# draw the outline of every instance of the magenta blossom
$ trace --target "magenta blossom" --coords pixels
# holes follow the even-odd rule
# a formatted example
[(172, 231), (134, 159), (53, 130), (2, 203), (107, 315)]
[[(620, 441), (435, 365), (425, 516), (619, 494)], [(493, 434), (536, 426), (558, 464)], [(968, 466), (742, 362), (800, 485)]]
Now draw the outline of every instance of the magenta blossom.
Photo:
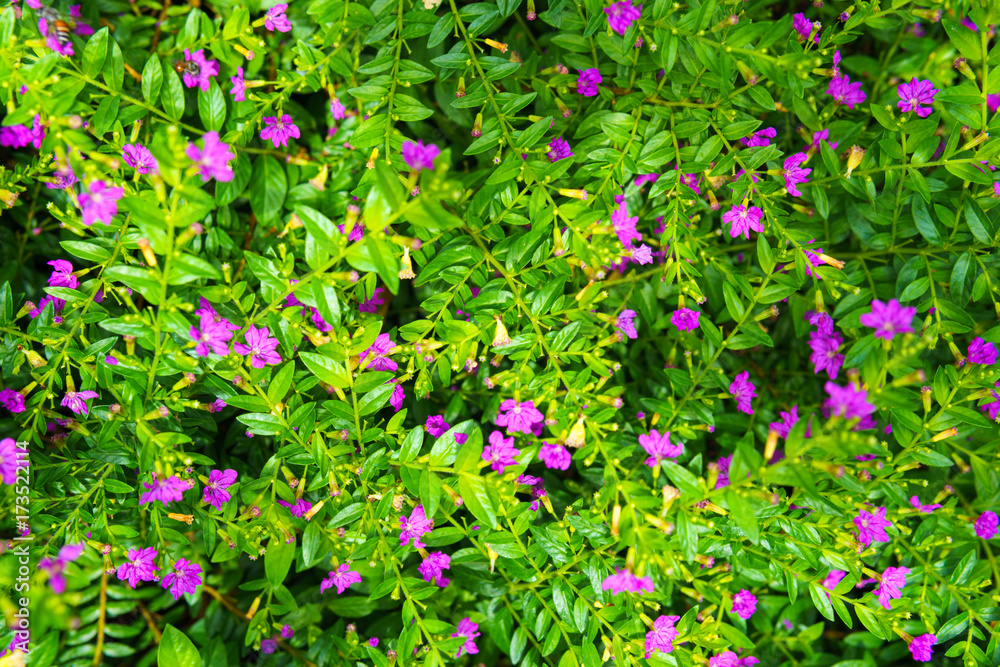
[(512, 399), (507, 399), (501, 403), (495, 422), (498, 426), (506, 427), (507, 433), (521, 433), (531, 435), (533, 425), (544, 421), (545, 417), (535, 406), (534, 401), (527, 401), (520, 403)]
[(568, 142), (561, 137), (556, 137), (548, 144), (549, 148), (547, 155), (550, 161), (555, 162), (570, 157), (574, 155)]
[(480, 636), (479, 625), (471, 621), (467, 616), (461, 620), (451, 638), (459, 637), (465, 640), (459, 649), (456, 658), (461, 656), (463, 650), (468, 654), (477, 654), (479, 650), (474, 640)]
[(836, 379), (845, 358), (839, 351), (843, 341), (842, 335), (838, 333), (832, 333), (825, 335), (819, 332), (811, 332), (809, 343), (812, 350), (810, 360), (814, 365), (814, 374), (826, 371), (829, 379)]
[(430, 533), (433, 529), (433, 518), (427, 518), (423, 505), (417, 505), (411, 512), (410, 517), (400, 516), (400, 525), (401, 529), (400, 538), (401, 545), (407, 546), (412, 538), (414, 548), (420, 549), (426, 547), (420, 538), (425, 534)]
[(632, 241), (641, 241), (642, 237), (635, 227), (638, 220), (638, 216), (629, 217), (627, 209), (627, 204), (623, 195), (615, 195), (615, 201), (618, 205), (612, 212), (611, 219), (614, 231), (622, 245), (627, 248), (631, 247)]
[(234, 97), (234, 101), (239, 102), (245, 101), (245, 88), (244, 71), (242, 67), (237, 67), (237, 75), (230, 77), (232, 85), (231, 92)]
[(577, 92), (584, 97), (589, 97), (596, 96), (600, 90), (598, 86), (603, 80), (598, 68), (590, 68), (585, 70), (581, 70), (577, 82)]
[(660, 651), (664, 653), (671, 653), (673, 649), (672, 641), (678, 636), (678, 632), (674, 625), (680, 620), (680, 616), (672, 616), (660, 615), (654, 622), (653, 629), (646, 634), (644, 648), (645, 654), (645, 658), (649, 658), (653, 651)]
[(572, 459), (572, 454), (564, 446), (554, 443), (543, 443), (539, 454), (539, 458), (548, 469), (567, 470), (570, 466)]
[(217, 132), (212, 131), (203, 135), (203, 148), (199, 149), (194, 143), (189, 144), (186, 150), (187, 157), (200, 166), (200, 174), (203, 182), (207, 182), (212, 179), (222, 182), (228, 182), (233, 180), (234, 174), (228, 163), (236, 158), (236, 154), (229, 150), (229, 145), (221, 142)]
[(48, 279), (47, 284), (53, 287), (65, 287), (71, 289), (76, 289), (79, 284), (79, 280), (73, 273), (73, 266), (69, 261), (63, 260), (54, 260), (46, 263), (53, 267), (53, 271)]
[(914, 660), (918, 662), (928, 662), (932, 660), (933, 653), (932, 648), (937, 640), (936, 636), (932, 634), (924, 634), (913, 639), (908, 646)]
[(417, 568), (419, 572), (425, 581), (433, 583), (442, 588), (446, 587), (450, 580), (443, 576), (444, 569), (450, 569), (450, 556), (442, 552), (438, 551), (429, 553)]
[(934, 504), (922, 505), (917, 495), (915, 495), (910, 498), (911, 506), (919, 511), (919, 512), (928, 514), (932, 513), (936, 509), (943, 506), (940, 504)]
[(749, 139), (744, 140), (747, 147), (762, 147), (770, 145), (770, 140), (776, 137), (777, 132), (775, 128), (767, 128), (755, 132)]
[(24, 412), (25, 408), (25, 400), (22, 394), (10, 388), (6, 388), (0, 391), (0, 404), (13, 414)]
[(267, 10), (264, 24), (266, 29), (272, 32), (276, 31), (281, 32), (291, 32), (292, 26), (289, 20), (285, 14), (288, 4), (278, 4)]
[(87, 390), (85, 391), (67, 391), (61, 402), (61, 406), (69, 408), (73, 413), (88, 415), (88, 409), (85, 400), (100, 397), (97, 392)]
[(110, 187), (103, 181), (98, 180), (92, 182), (88, 187), (88, 191), (79, 195), (79, 200), (82, 211), (82, 223), (88, 227), (97, 222), (110, 225), (111, 221), (118, 211), (117, 201), (124, 197), (124, 189), (119, 187)]
[(993, 343), (984, 341), (981, 337), (976, 337), (971, 342), (968, 348), (968, 362), (983, 365), (991, 365), (997, 363), (997, 351)]
[(673, 325), (680, 331), (693, 331), (699, 327), (700, 312), (685, 308), (680, 308), (672, 313), (670, 320)]
[(797, 412), (797, 406), (793, 406), (790, 412), (778, 412), (781, 418), (781, 422), (770, 422), (769, 428), (779, 434), (780, 437), (787, 438), (791, 430), (799, 420)]
[(867, 401), (867, 391), (858, 387), (853, 383), (848, 383), (844, 388), (828, 380), (824, 387), (828, 395), (827, 399), (824, 403), (824, 407), (830, 409), (832, 414), (846, 419), (863, 418), (875, 412), (876, 407)]
[(1000, 524), (1000, 519), (996, 513), (992, 511), (984, 511), (974, 523), (974, 528), (976, 535), (982, 539), (987, 540), (991, 539), (997, 535)]
[(27, 458), (20, 456), (19, 448), (16, 441), (12, 438), (5, 438), (0, 441), (0, 478), (4, 484), (11, 485), (16, 484), (17, 480), (18, 470), (28, 466)]
[[(402, 408), (403, 402), (405, 398), (405, 392), (401, 384), (396, 384), (390, 397), (390, 403), (396, 413)], [(456, 435), (456, 441), (457, 439), (457, 433)]]
[(742, 620), (748, 620), (756, 612), (757, 601), (756, 597), (748, 590), (742, 588), (734, 597), (731, 612), (737, 614)]
[[(807, 19), (803, 13), (798, 13), (793, 16), (793, 28), (798, 34), (799, 41), (803, 41), (808, 40), (813, 28), (813, 23)], [(819, 30), (814, 37), (814, 42), (818, 44), (819, 42)]]
[(361, 302), (359, 305), (359, 312), (373, 313), (377, 313), (379, 306), (384, 305), (385, 301), (380, 295), (385, 291), (384, 288), (376, 287), (371, 298)]
[(239, 355), (251, 357), (251, 365), (259, 370), (267, 365), (275, 365), (281, 362), (282, 358), (276, 350), (279, 342), (276, 338), (272, 338), (267, 327), (256, 328), (251, 325), (245, 334), (245, 345), (240, 343), (234, 344), (234, 349)]
[(152, 481), (142, 484), (148, 490), (143, 493), (140, 499), (140, 505), (158, 501), (162, 502), (165, 506), (170, 502), (178, 501), (182, 500), (184, 494), (190, 487), (186, 482), (175, 475), (172, 475), (162, 479), (154, 475)]
[(203, 583), (202, 568), (196, 563), (180, 558), (174, 563), (174, 571), (163, 577), (162, 588), (169, 588), (176, 602), (185, 593), (193, 594), (197, 592), (197, 587)]
[(338, 596), (347, 590), (352, 584), (361, 583), (362, 579), (360, 573), (351, 571), (349, 563), (342, 563), (336, 571), (331, 571), (327, 577), (320, 583), (320, 594), (324, 593), (329, 588), (336, 587)]
[(518, 465), (514, 458), (520, 454), (520, 450), (514, 447), (514, 437), (504, 438), (500, 431), (493, 431), (489, 437), (489, 445), (486, 446), (482, 454), (482, 459), (490, 462), (493, 470), (499, 474), (503, 475), (506, 466)]
[(902, 597), (901, 589), (906, 586), (906, 577), (911, 571), (905, 567), (887, 567), (882, 575), (880, 584), (874, 591), (878, 598), (879, 602), (884, 609), (891, 610), (890, 600)]
[(140, 144), (125, 144), (123, 148), (123, 160), (130, 166), (136, 169), (139, 174), (146, 174), (158, 172), (158, 164), (156, 159), (148, 149)]
[(618, 569), (615, 574), (607, 576), (602, 583), (602, 590), (611, 590), (613, 597), (623, 592), (632, 592), (640, 594), (644, 592), (651, 592), (655, 589), (652, 580), (648, 577), (636, 577), (632, 572), (627, 569)]
[(729, 387), (729, 391), (732, 396), (737, 402), (737, 410), (746, 414), (754, 414), (751, 403), (751, 400), (757, 396), (753, 383), (749, 381), (749, 375), (748, 371), (744, 371), (736, 376), (734, 380)]
[(225, 356), (229, 354), (229, 342), (233, 336), (231, 326), (225, 319), (221, 322), (216, 321), (210, 316), (201, 316), (200, 329), (192, 326), (189, 331), (192, 340), (196, 341), (195, 351), (199, 356), (207, 357), (210, 352), (220, 356)]
[(186, 48), (184, 52), (185, 65), (183, 76), (183, 82), (189, 88), (198, 88), (205, 93), (210, 89), (211, 77), (219, 75), (219, 66), (217, 61), (206, 59), (203, 48), (192, 53)]
[(346, 117), (346, 108), (340, 100), (335, 96), (330, 102), (330, 110), (334, 119), (341, 120)]
[(153, 581), (157, 578), (155, 571), (161, 569), (153, 564), (159, 552), (153, 547), (147, 547), (142, 549), (133, 549), (128, 551), (127, 561), (118, 566), (117, 573), (117, 578), (122, 581), (126, 581), (134, 590), (140, 581)]
[(872, 311), (860, 316), (860, 323), (865, 326), (876, 329), (875, 337), (891, 340), (896, 334), (913, 333), (911, 325), (913, 318), (916, 314), (916, 307), (902, 307), (896, 299), (891, 299), (887, 304), (875, 298), (872, 302)]
[(68, 544), (63, 546), (58, 553), (57, 557), (53, 559), (48, 557), (41, 559), (38, 564), (39, 569), (46, 571), (49, 577), (49, 584), (54, 594), (61, 594), (65, 591), (66, 585), (66, 581), (63, 575), (68, 564), (78, 559), (85, 549), (85, 543), (79, 543), (77, 544)]
[(428, 433), (436, 438), (442, 436), (450, 429), (450, 425), (445, 422), (443, 416), (439, 415), (428, 416), (425, 425), (425, 427)]
[(723, 223), (731, 225), (730, 236), (735, 238), (741, 235), (746, 239), (750, 238), (749, 232), (752, 230), (759, 233), (764, 231), (764, 227), (761, 223), (763, 212), (759, 207), (752, 206), (748, 209), (745, 205), (734, 205), (732, 209), (723, 215)]
[(376, 371), (395, 371), (398, 367), (397, 363), (388, 357), (391, 351), (396, 345), (390, 338), (389, 334), (380, 334), (375, 341), (360, 357), (360, 362), (368, 361), (365, 367)]
[(289, 138), (300, 138), (300, 131), (293, 121), (292, 117), (287, 114), (283, 114), (280, 119), (276, 116), (266, 117), (263, 118), (266, 127), (261, 130), (260, 137), (263, 140), (270, 140), (275, 148), (280, 147), (287, 146)]
[(427, 170), (433, 170), (434, 165), (434, 161), (440, 153), (439, 147), (434, 144), (429, 144), (425, 145), (421, 139), (416, 142), (408, 141), (403, 143), (401, 151), (404, 160), (409, 168), (414, 171)]
[[(278, 500), (278, 504), (289, 509), (291, 516), (298, 518), (305, 518), (308, 513), (312, 508), (312, 503), (302, 498), (298, 498), (295, 503), (290, 503), (280, 499)], [(252, 437), (252, 434), (248, 433), (248, 437)]]
[[(846, 572), (837, 570), (831, 570), (821, 584), (822, 587), (832, 592), (843, 579), (847, 574)], [(826, 597), (830, 598), (830, 594), (828, 592)]]
[(641, 434), (638, 438), (639, 443), (649, 456), (645, 461), (646, 465), (652, 468), (658, 467), (660, 461), (671, 459), (680, 456), (684, 450), (683, 444), (679, 442), (671, 443), (669, 430), (661, 435), (656, 429), (652, 429), (649, 434)]
[(219, 470), (217, 469), (210, 472), (208, 483), (205, 487), (203, 493), (204, 501), (212, 506), (217, 510), (222, 510), (223, 506), (230, 500), (231, 494), (227, 489), (236, 481), (238, 474), (235, 470), (231, 469)]
[(609, 7), (604, 8), (610, 28), (619, 35), (623, 36), (634, 21), (638, 20), (641, 15), (642, 5), (634, 6), (630, 0), (622, 0), (619, 2), (615, 2)]
[(636, 316), (635, 311), (628, 309), (620, 313), (616, 320), (616, 327), (621, 335), (630, 339), (637, 339), (637, 332), (633, 320)]
[(861, 82), (850, 83), (850, 78), (846, 75), (837, 75), (832, 78), (826, 92), (833, 97), (838, 104), (842, 104), (853, 110), (855, 105), (864, 102), (867, 96), (861, 89), (862, 85)]
[[(910, 83), (900, 84), (897, 88), (897, 93), (900, 99), (897, 103), (898, 108), (905, 113), (912, 111), (922, 118), (929, 116), (933, 112), (932, 106), (937, 91), (930, 80), (920, 80), (913, 78)], [(919, 105), (926, 105), (925, 108)]]
[(786, 188), (789, 194), (798, 197), (803, 195), (798, 189), (798, 184), (809, 182), (808, 175), (812, 172), (811, 168), (804, 168), (799, 165), (808, 160), (809, 156), (805, 153), (797, 153), (784, 160), (784, 177)]
[(886, 512), (886, 508), (876, 508), (875, 512), (871, 513), (860, 509), (858, 517), (854, 518), (853, 522), (859, 531), (859, 541), (866, 547), (870, 546), (873, 542), (888, 542), (891, 540), (885, 530), (886, 527), (890, 527), (893, 523), (885, 518)]

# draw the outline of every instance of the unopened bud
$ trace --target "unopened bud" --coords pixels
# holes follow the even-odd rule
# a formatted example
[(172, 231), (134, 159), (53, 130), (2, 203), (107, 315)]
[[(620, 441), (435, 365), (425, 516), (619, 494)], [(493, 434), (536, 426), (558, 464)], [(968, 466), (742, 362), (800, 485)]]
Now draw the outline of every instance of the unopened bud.
[(502, 53), (506, 53), (508, 49), (508, 45), (489, 38), (485, 40), (486, 44), (492, 47), (498, 49)]
[(847, 165), (846, 177), (850, 179), (853, 170), (859, 166), (863, 159), (865, 154), (865, 149), (855, 145), (849, 149)]
[(965, 58), (960, 57), (954, 61), (953, 66), (962, 74), (971, 81), (976, 81), (976, 76), (968, 64)]
[(168, 513), (168, 518), (186, 523), (186, 524), (191, 525), (193, 521), (193, 515), (186, 514), (172, 513)]
[(581, 200), (586, 201), (588, 197), (587, 191), (583, 189), (571, 189), (559, 188), (558, 193), (565, 196)]
[(511, 339), (505, 326), (500, 316), (494, 316), (496, 323), (496, 330), (494, 339), (492, 345), (494, 347), (502, 347), (511, 344)]
[(144, 238), (137, 239), (137, 244), (143, 255), (147, 265), (151, 267), (157, 266), (157, 259), (155, 254), (152, 250), (148, 240)]

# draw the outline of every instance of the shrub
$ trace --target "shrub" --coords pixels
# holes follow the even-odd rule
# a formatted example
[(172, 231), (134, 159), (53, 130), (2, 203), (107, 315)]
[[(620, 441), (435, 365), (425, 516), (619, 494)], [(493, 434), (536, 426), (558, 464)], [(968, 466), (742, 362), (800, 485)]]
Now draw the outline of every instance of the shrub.
[(559, 665), (789, 665), (1000, 664), (996, 511), (1000, 508), (997, 209), (997, 46), (991, 46), (999, 9), (911, 2), (797, 5), (769, 2), (574, 1), (306, 0), (269, 7), (253, 2), (41, 4), (26, 0), (0, 12), (3, 79), (0, 269), (0, 465), (8, 540), (0, 580), (10, 591), (0, 664), (67, 665)]

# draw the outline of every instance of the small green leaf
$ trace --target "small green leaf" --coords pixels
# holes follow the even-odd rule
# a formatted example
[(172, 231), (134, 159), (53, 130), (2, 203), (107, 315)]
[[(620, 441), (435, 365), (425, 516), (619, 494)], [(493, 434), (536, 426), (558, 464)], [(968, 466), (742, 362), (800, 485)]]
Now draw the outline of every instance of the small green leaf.
[(184, 634), (172, 625), (168, 624), (162, 636), (157, 653), (157, 660), (159, 667), (202, 667), (203, 663), (201, 656), (192, 641)]

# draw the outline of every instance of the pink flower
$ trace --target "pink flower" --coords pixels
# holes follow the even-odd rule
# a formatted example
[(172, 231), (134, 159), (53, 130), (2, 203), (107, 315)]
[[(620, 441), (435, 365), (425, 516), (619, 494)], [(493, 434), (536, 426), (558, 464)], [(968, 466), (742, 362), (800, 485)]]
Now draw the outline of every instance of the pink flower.
[(154, 475), (152, 481), (142, 484), (148, 490), (143, 493), (140, 499), (140, 505), (158, 501), (162, 502), (165, 506), (170, 502), (178, 501), (182, 500), (183, 494), (190, 488), (186, 482), (175, 475), (170, 476), (162, 479)]
[(434, 164), (434, 160), (440, 155), (440, 148), (434, 144), (425, 145), (421, 139), (416, 142), (408, 141), (403, 143), (401, 151), (404, 160), (409, 168), (414, 171), (427, 170), (433, 170)]
[(968, 348), (968, 361), (971, 363), (985, 365), (991, 365), (997, 363), (997, 351), (993, 343), (986, 342), (980, 336), (973, 339)]
[(245, 101), (245, 88), (244, 71), (242, 67), (237, 67), (237, 75), (230, 77), (232, 85), (231, 92), (234, 97), (234, 101), (238, 102)]
[[(803, 13), (798, 13), (793, 16), (793, 28), (798, 34), (799, 41), (804, 41), (809, 39), (813, 27), (813, 23), (807, 19)], [(818, 44), (819, 42), (819, 30), (814, 37), (814, 42)]]
[(745, 238), (749, 239), (749, 231), (752, 230), (759, 233), (764, 231), (764, 227), (761, 223), (763, 212), (759, 207), (751, 206), (748, 210), (745, 205), (734, 205), (732, 209), (723, 215), (723, 222), (731, 225), (730, 236), (735, 238), (741, 235)]
[(279, 4), (268, 9), (265, 18), (265, 28), (270, 31), (287, 32), (291, 31), (292, 26), (289, 20), (285, 14), (288, 4)]
[(140, 144), (125, 144), (123, 148), (123, 160), (130, 166), (136, 169), (139, 174), (146, 174), (158, 172), (158, 164), (156, 159), (148, 149)]
[(289, 138), (300, 138), (300, 131), (293, 121), (292, 117), (285, 113), (279, 120), (276, 116), (266, 117), (263, 118), (266, 127), (261, 130), (260, 138), (263, 140), (270, 140), (275, 148), (282, 146), (287, 146)]
[(372, 345), (360, 357), (360, 362), (368, 361), (365, 367), (377, 371), (395, 371), (399, 366), (389, 357), (390, 351), (395, 347), (395, 343), (391, 339), (389, 334), (380, 334)]
[(61, 402), (61, 406), (69, 408), (73, 413), (88, 415), (88, 409), (85, 400), (99, 397), (99, 393), (88, 390), (86, 391), (67, 391)]
[(910, 498), (911, 506), (913, 507), (922, 513), (930, 514), (936, 509), (943, 506), (940, 504), (934, 504), (922, 505), (919, 500), (918, 496), (915, 495)]
[(811, 168), (802, 168), (800, 165), (810, 158), (806, 153), (798, 153), (784, 160), (784, 177), (786, 188), (789, 194), (799, 197), (803, 194), (798, 190), (797, 185), (801, 183), (805, 183), (809, 181), (808, 176), (811, 172)]
[(295, 633), (294, 629), (290, 625), (284, 624), (281, 630), (281, 636), (285, 639), (289, 639), (293, 637)]
[(678, 632), (675, 627), (676, 622), (681, 618), (678, 616), (672, 616), (660, 615), (654, 622), (653, 629), (646, 634), (644, 649), (647, 660), (653, 651), (660, 651), (664, 653), (671, 653), (673, 649), (672, 641), (678, 636)]
[(776, 137), (776, 128), (766, 128), (756, 132), (747, 140), (745, 140), (747, 147), (761, 147), (770, 145), (769, 139), (772, 139)]
[(637, 332), (633, 320), (636, 316), (635, 311), (628, 309), (620, 313), (616, 320), (616, 327), (621, 335), (631, 339), (637, 339)]
[(399, 412), (402, 406), (405, 395), (404, 389), (401, 385), (397, 384), (394, 388), (390, 398), (390, 402), (395, 412)]
[(238, 474), (235, 470), (231, 469), (219, 470), (215, 469), (210, 472), (208, 484), (204, 487), (203, 496), (204, 501), (212, 506), (217, 510), (222, 510), (223, 506), (230, 500), (231, 494), (226, 490), (236, 481)]
[(183, 75), (183, 82), (189, 88), (197, 87), (204, 92), (208, 91), (211, 83), (210, 78), (219, 74), (219, 66), (217, 61), (206, 59), (203, 48), (191, 53), (188, 49), (184, 49), (184, 57), (186, 65)]
[(992, 511), (984, 511), (974, 523), (975, 534), (982, 539), (987, 540), (991, 539), (997, 535), (1000, 524), (1000, 519), (996, 513)]
[(670, 432), (666, 432), (661, 435), (656, 429), (652, 429), (649, 434), (643, 434), (638, 437), (639, 443), (649, 456), (644, 463), (652, 469), (658, 466), (660, 461), (678, 457), (683, 453), (684, 449), (683, 444), (678, 442), (672, 444), (670, 441)]
[(632, 592), (640, 594), (643, 592), (651, 592), (655, 589), (652, 580), (648, 577), (637, 577), (630, 571), (626, 569), (618, 569), (614, 575), (609, 575), (602, 581), (602, 590), (611, 590), (613, 596), (623, 592)]
[(443, 416), (439, 415), (428, 416), (425, 424), (425, 428), (430, 434), (436, 438), (442, 436), (450, 429), (450, 425), (445, 422)]
[(868, 313), (861, 315), (860, 322), (864, 326), (876, 329), (875, 337), (890, 340), (896, 335), (913, 332), (911, 325), (913, 318), (916, 314), (916, 307), (902, 307), (896, 299), (891, 299), (887, 304), (875, 298), (872, 303), (872, 310)]
[(359, 312), (374, 313), (378, 312), (378, 306), (384, 305), (385, 302), (380, 295), (381, 293), (385, 291), (384, 288), (376, 287), (371, 298), (360, 303), (359, 308)]
[(55, 559), (46, 557), (40, 560), (38, 564), (39, 569), (45, 570), (48, 574), (49, 578), (49, 584), (53, 592), (58, 595), (64, 593), (66, 586), (66, 581), (63, 574), (67, 565), (79, 558), (86, 548), (84, 543), (68, 544), (63, 546)]
[(833, 97), (838, 104), (842, 104), (853, 110), (855, 105), (859, 104), (865, 101), (866, 95), (861, 89), (861, 82), (850, 83), (850, 78), (846, 75), (839, 75), (832, 78), (826, 92)]
[(603, 80), (599, 71), (597, 68), (591, 68), (584, 70), (579, 70), (580, 74), (577, 81), (577, 92), (584, 97), (590, 97), (598, 95), (599, 89), (598, 84), (602, 83)]
[(932, 660), (933, 651), (932, 647), (937, 641), (936, 636), (932, 634), (924, 634), (913, 639), (908, 646), (914, 660), (920, 662), (928, 662)]
[(201, 566), (181, 557), (174, 563), (174, 571), (166, 575), (162, 581), (162, 588), (169, 588), (176, 602), (185, 593), (195, 594), (198, 586), (202, 584), (203, 580)]
[(866, 547), (870, 546), (873, 542), (889, 542), (890, 538), (884, 529), (892, 525), (890, 521), (885, 518), (886, 512), (886, 508), (877, 508), (873, 514), (863, 510), (859, 511), (858, 517), (854, 518), (853, 522), (859, 531), (859, 541)]
[(748, 371), (742, 371), (729, 386), (729, 392), (737, 402), (737, 410), (746, 414), (754, 414), (751, 404), (751, 400), (757, 396), (753, 383), (749, 381), (749, 375)]
[(339, 120), (346, 118), (346, 108), (336, 96), (330, 101), (330, 110), (334, 119)]
[(234, 173), (227, 163), (237, 158), (235, 154), (229, 150), (229, 145), (221, 142), (217, 132), (212, 131), (203, 135), (203, 149), (199, 149), (194, 143), (189, 144), (186, 150), (187, 157), (200, 166), (200, 174), (203, 182), (207, 182), (213, 178), (220, 182), (228, 182), (233, 180)]
[(757, 598), (748, 590), (742, 588), (734, 597), (731, 612), (737, 614), (741, 619), (746, 620), (750, 618), (756, 612)]
[[(910, 83), (900, 84), (897, 88), (897, 93), (900, 99), (897, 103), (898, 108), (904, 113), (912, 111), (922, 118), (929, 116), (933, 110), (930, 106), (934, 102), (934, 98), (938, 90), (934, 88), (930, 80), (920, 80), (913, 78)], [(923, 108), (919, 105), (928, 105)]]
[(699, 327), (700, 312), (685, 308), (680, 308), (672, 313), (670, 319), (672, 324), (680, 331), (692, 331)]
[(614, 230), (619, 240), (625, 248), (630, 248), (633, 240), (641, 241), (642, 237), (640, 233), (636, 230), (636, 224), (638, 221), (638, 216), (628, 217), (627, 205), (623, 195), (615, 195), (615, 201), (619, 206), (612, 211), (611, 219)]
[(506, 427), (507, 433), (521, 433), (531, 435), (533, 425), (544, 421), (545, 417), (535, 406), (533, 401), (527, 401), (519, 403), (512, 399), (507, 399), (501, 403), (495, 422), (498, 426)]
[(641, 4), (636, 7), (633, 6), (631, 0), (622, 0), (603, 9), (608, 17), (608, 23), (612, 30), (619, 35), (623, 36), (634, 21), (640, 18), (642, 6)]
[(829, 133), (829, 129), (824, 129), (813, 134), (813, 139), (810, 145), (804, 148), (805, 151), (811, 148), (816, 151), (820, 150), (821, 141), (827, 141), (831, 149), (835, 150), (838, 146), (838, 142), (828, 142)]
[(195, 349), (196, 354), (206, 358), (210, 352), (220, 356), (225, 356), (229, 354), (229, 342), (233, 336), (233, 326), (225, 320), (217, 321), (210, 316), (202, 316), (199, 329), (195, 327), (190, 327), (189, 334), (192, 339), (197, 342)]
[[(298, 518), (304, 518), (307, 513), (312, 509), (312, 503), (300, 497), (294, 504), (278, 499), (278, 504), (289, 509), (291, 516)], [(248, 437), (252, 437), (252, 433), (247, 432)]]
[(489, 444), (484, 449), (482, 456), (483, 460), (491, 462), (491, 468), (499, 474), (503, 475), (506, 466), (518, 465), (514, 458), (522, 452), (514, 447), (514, 437), (504, 438), (500, 431), (493, 431), (489, 437)]
[(412, 538), (414, 548), (420, 549), (426, 546), (420, 538), (433, 530), (433, 519), (427, 517), (423, 505), (417, 505), (411, 512), (409, 518), (402, 516), (400, 518), (401, 534), (400, 532), (400, 543), (404, 546), (408, 545)]
[(568, 449), (561, 445), (554, 443), (543, 443), (539, 455), (539, 459), (550, 469), (567, 470), (570, 466), (572, 460), (572, 456)]
[(816, 332), (811, 332), (809, 344), (812, 350), (810, 360), (814, 365), (814, 373), (818, 374), (825, 370), (830, 379), (836, 379), (845, 358), (839, 351), (843, 341), (842, 335), (838, 333), (833, 333), (826, 335)]
[(891, 610), (890, 600), (901, 598), (901, 590), (906, 584), (906, 575), (910, 573), (909, 569), (905, 567), (887, 567), (882, 576), (880, 584), (874, 591), (878, 598), (880, 604), (887, 610)]
[(778, 433), (780, 437), (787, 439), (789, 432), (799, 420), (797, 412), (797, 406), (793, 406), (790, 412), (779, 412), (782, 422), (770, 422), (769, 428)]
[(418, 570), (425, 581), (433, 583), (442, 588), (446, 587), (450, 580), (443, 577), (443, 571), (450, 568), (450, 556), (439, 551), (429, 553), (427, 557), (418, 565)]
[(25, 408), (25, 403), (24, 396), (20, 393), (10, 388), (5, 388), (0, 393), (0, 404), (13, 414), (24, 412)]
[[(980, 406), (981, 410), (988, 413), (990, 419), (995, 421), (1000, 415), (1000, 395), (995, 390), (991, 390), (991, 395), (994, 400)], [(1000, 380), (995, 385), (995, 387), (1000, 387)]]
[(547, 156), (551, 162), (553, 162), (573, 156), (570, 145), (561, 137), (556, 137), (548, 144), (549, 148)]
[(320, 589), (321, 594), (325, 592), (328, 588), (336, 587), (338, 596), (347, 590), (352, 584), (361, 583), (362, 579), (360, 573), (351, 571), (349, 564), (343, 562), (336, 571), (331, 571), (326, 579), (321, 582)]
[(276, 338), (271, 338), (267, 327), (256, 328), (251, 325), (245, 334), (245, 345), (240, 343), (234, 344), (234, 349), (239, 355), (251, 357), (251, 365), (259, 370), (267, 365), (275, 365), (281, 362), (282, 358), (276, 350), (279, 342)]
[[(846, 572), (837, 570), (831, 570), (821, 584), (822, 587), (831, 591), (835, 589), (836, 587), (846, 575)], [(826, 597), (830, 598), (830, 594), (828, 592)]]
[(466, 640), (459, 649), (456, 658), (461, 656), (463, 650), (468, 654), (477, 654), (479, 650), (474, 640), (481, 634), (478, 630), (480, 626), (472, 621), (467, 617), (461, 620), (451, 637), (460, 637)]
[(153, 547), (146, 548), (129, 550), (126, 562), (122, 563), (117, 570), (117, 578), (122, 581), (127, 581), (130, 587), (134, 589), (139, 581), (154, 581), (156, 577), (155, 571), (161, 569), (153, 564), (158, 554), (157, 550)]
[(824, 384), (828, 397), (823, 406), (829, 409), (833, 415), (840, 416), (846, 419), (862, 418), (875, 412), (876, 407), (867, 401), (867, 391), (857, 387), (852, 383), (842, 387), (829, 381)]
[(123, 197), (125, 189), (118, 187), (109, 187), (105, 182), (98, 180), (91, 183), (88, 187), (88, 192), (79, 194), (79, 200), (82, 211), (82, 221), (84, 225), (89, 227), (97, 221), (109, 225), (118, 211), (117, 201)]

